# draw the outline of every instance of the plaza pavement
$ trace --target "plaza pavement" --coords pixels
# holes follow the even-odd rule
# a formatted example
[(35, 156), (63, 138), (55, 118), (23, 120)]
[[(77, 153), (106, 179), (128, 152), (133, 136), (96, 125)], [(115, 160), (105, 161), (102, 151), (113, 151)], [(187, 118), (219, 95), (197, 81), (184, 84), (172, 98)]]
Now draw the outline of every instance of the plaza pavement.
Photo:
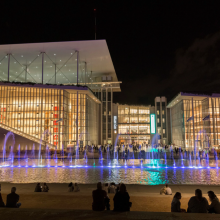
[[(50, 189), (48, 193), (35, 193), (34, 191), (36, 184), (23, 184), (5, 183), (1, 183), (2, 195), (4, 202), (6, 201), (6, 196), (10, 191), (11, 187), (15, 186), (17, 188), (17, 192), (20, 196), (20, 201), (22, 204), (21, 209), (36, 209), (47, 210), (51, 209), (56, 210), (92, 210), (92, 191), (97, 188), (95, 184), (79, 184), (80, 192), (67, 192), (68, 188), (68, 184), (49, 183), (48, 185)], [(160, 195), (159, 192), (163, 186), (161, 185), (154, 186), (144, 185), (127, 185), (127, 190), (130, 196), (130, 200), (132, 203), (131, 211), (146, 212), (170, 212), (171, 203), (174, 193), (178, 191), (182, 193), (181, 206), (182, 208), (187, 209), (187, 205), (189, 200), (191, 196), (194, 196), (195, 189), (200, 188), (203, 192), (204, 196), (208, 199), (207, 192), (212, 189), (220, 199), (220, 186), (196, 185), (170, 185), (173, 192), (173, 195)], [(110, 199), (111, 211), (113, 208), (113, 200), (114, 194), (109, 194)]]
[(58, 210), (50, 209), (46, 210), (38, 209), (10, 209), (4, 208), (0, 209), (0, 213), (1, 219), (8, 220), (22, 220), (20, 219), (29, 220), (68, 220), (72, 219), (77, 220), (83, 220), (87, 219), (92, 220), (134, 220), (138, 219), (149, 220), (210, 220), (215, 220), (219, 219), (219, 215), (209, 214), (197, 214), (179, 213), (149, 212), (134, 212), (136, 211), (130, 212), (118, 213), (109, 211), (99, 212), (95, 212), (87, 210)]

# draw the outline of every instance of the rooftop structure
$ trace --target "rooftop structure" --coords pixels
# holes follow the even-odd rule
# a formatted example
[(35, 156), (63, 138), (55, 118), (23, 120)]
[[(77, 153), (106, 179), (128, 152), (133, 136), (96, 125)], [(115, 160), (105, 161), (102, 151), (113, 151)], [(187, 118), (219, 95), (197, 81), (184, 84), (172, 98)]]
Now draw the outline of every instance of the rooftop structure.
[(14, 82), (27, 82), (47, 84), (75, 84), (86, 85), (93, 90), (97, 90), (106, 85), (112, 86), (113, 91), (120, 91), (120, 85), (117, 78), (110, 54), (105, 40), (96, 40), (94, 41), (80, 41), (60, 42), (38, 43), (20, 44), (4, 45), (0, 45), (0, 80)]

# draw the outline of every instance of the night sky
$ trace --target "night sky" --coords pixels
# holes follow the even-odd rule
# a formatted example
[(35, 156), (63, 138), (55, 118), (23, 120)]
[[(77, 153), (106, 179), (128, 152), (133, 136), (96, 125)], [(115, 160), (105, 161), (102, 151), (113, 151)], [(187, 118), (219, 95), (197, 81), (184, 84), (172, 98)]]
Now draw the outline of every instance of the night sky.
[(0, 44), (43, 42), (80, 40), (94, 40), (94, 8), (97, 8), (97, 39), (106, 39), (118, 78), (122, 82), (121, 87), (122, 92), (114, 95), (114, 102), (125, 104), (154, 105), (154, 97), (159, 96), (166, 96), (169, 102), (179, 91), (220, 92), (220, 13), (218, 1), (176, 1), (138, 0), (134, 1), (110, 0), (96, 1), (92, 0), (84, 1), (49, 1), (42, 2), (38, 1), (8, 1), (1, 2), (0, 37)]

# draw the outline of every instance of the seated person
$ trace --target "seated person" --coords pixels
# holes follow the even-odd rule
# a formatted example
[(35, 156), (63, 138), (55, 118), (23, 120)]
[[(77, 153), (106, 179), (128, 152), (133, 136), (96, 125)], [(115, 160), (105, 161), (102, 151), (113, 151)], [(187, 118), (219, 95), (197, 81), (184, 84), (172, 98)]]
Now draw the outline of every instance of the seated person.
[(114, 183), (111, 183), (110, 187), (109, 188), (109, 193), (114, 193), (115, 195), (116, 187)]
[(19, 195), (15, 193), (16, 191), (16, 187), (12, 187), (11, 192), (11, 193), (7, 195), (6, 207), (15, 208), (19, 208), (21, 205), (21, 203), (18, 203), (19, 199)]
[(171, 204), (171, 212), (186, 212), (186, 211), (185, 209), (181, 209), (181, 205), (180, 201), (181, 197), (182, 197), (180, 192), (176, 192), (176, 194), (175, 194)]
[(200, 189), (196, 189), (195, 192), (195, 196), (191, 197), (188, 203), (188, 207), (187, 212), (192, 213), (207, 213), (208, 206), (208, 202), (206, 198), (204, 197), (202, 197), (202, 191)]
[(161, 187), (160, 194), (161, 195), (165, 195), (166, 193), (166, 189), (165, 185), (162, 189)]
[(5, 205), (2, 198), (1, 193), (0, 194), (0, 207), (5, 207)]
[(73, 192), (74, 190), (74, 186), (72, 182), (68, 185), (68, 192)]
[(74, 192), (79, 192), (80, 191), (79, 187), (77, 183), (75, 183), (74, 190)]
[(213, 191), (208, 191), (208, 193), (209, 199), (211, 203), (208, 207), (208, 211), (209, 213), (213, 213), (220, 214), (220, 204), (219, 200), (216, 195), (215, 195)]
[(108, 190), (109, 188), (108, 183), (105, 183), (104, 185), (104, 189), (108, 195)]
[(119, 192), (116, 193), (113, 199), (114, 201), (114, 211), (122, 211), (120, 212), (126, 211), (130, 211), (131, 203), (130, 201), (129, 203), (130, 197), (126, 189), (125, 183), (124, 185), (123, 182), (120, 186), (120, 188)]
[(168, 195), (172, 195), (172, 191), (170, 187), (169, 187), (167, 183), (166, 186), (165, 190), (166, 190), (165, 194)]
[(45, 182), (42, 189), (42, 192), (48, 192), (49, 190), (49, 188)]
[(98, 182), (97, 185), (97, 189), (92, 192), (93, 200), (92, 207), (93, 211), (104, 211), (106, 206), (107, 210), (110, 210), (109, 199), (107, 196), (107, 194), (105, 190), (102, 190), (102, 186), (101, 182)]
[(40, 183), (37, 183), (36, 188), (35, 186), (35, 191), (33, 192), (42, 192), (41, 188)]

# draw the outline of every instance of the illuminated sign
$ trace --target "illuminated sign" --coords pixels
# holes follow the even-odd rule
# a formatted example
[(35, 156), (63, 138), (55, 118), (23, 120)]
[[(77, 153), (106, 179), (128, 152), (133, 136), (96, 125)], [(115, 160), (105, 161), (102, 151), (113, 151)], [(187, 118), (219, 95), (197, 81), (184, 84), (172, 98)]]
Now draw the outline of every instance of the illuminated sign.
[(114, 128), (116, 131), (117, 127), (117, 116), (114, 116)]
[(150, 130), (151, 134), (155, 134), (156, 132), (156, 121), (155, 114), (150, 114)]

